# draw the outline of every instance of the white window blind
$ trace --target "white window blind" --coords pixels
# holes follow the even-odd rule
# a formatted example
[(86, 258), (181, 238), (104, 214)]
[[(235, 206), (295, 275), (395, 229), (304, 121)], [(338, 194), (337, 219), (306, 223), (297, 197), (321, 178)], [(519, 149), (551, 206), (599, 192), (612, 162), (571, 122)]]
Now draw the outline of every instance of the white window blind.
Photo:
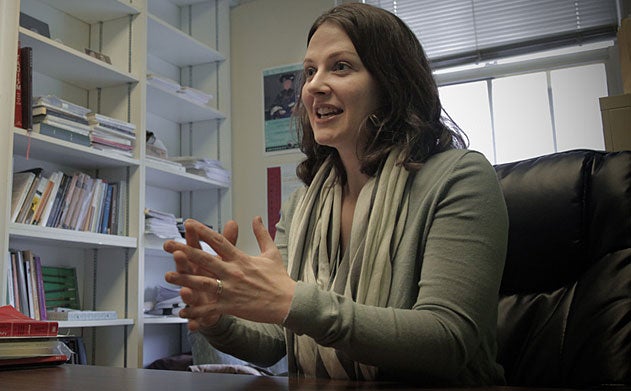
[(483, 61), (557, 47), (613, 37), (617, 29), (617, 18), (616, 0), (415, 0), (364, 0), (364, 2), (375, 5), (393, 12), (406, 22), (418, 37), (435, 68)]

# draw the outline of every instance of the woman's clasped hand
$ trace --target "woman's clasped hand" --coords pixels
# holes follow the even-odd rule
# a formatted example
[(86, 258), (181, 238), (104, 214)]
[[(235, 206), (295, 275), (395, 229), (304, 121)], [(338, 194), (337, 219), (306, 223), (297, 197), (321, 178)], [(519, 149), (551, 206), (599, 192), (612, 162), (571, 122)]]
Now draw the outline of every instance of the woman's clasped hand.
[[(190, 218), (184, 223), (186, 234), (186, 244), (175, 241), (165, 241), (164, 250), (172, 254), (176, 265), (176, 271), (168, 272), (165, 277), (166, 281), (182, 287), (180, 294), (187, 307), (181, 310), (179, 316), (189, 319), (189, 329), (193, 330), (214, 325), (223, 313), (258, 322), (280, 324), (287, 314), (295, 283), (288, 275), (281, 255), (259, 216), (252, 221), (252, 228), (258, 242), (261, 253), (257, 256), (251, 256), (241, 251), (235, 246), (238, 235), (238, 226), (233, 220), (226, 224), (223, 235)], [(216, 255), (202, 249), (199, 243), (201, 239), (215, 251)]]

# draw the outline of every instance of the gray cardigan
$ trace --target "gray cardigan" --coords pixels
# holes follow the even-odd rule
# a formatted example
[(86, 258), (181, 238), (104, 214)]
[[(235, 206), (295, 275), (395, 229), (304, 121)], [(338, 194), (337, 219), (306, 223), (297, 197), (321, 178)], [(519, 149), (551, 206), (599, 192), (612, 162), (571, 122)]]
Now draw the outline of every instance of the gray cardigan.
[[(504, 383), (503, 370), (496, 362), (496, 330), (498, 291), (503, 270), (507, 242), (508, 220), (505, 203), (493, 168), (482, 155), (474, 151), (452, 150), (432, 156), (413, 178), (408, 216), (402, 240), (392, 265), (392, 285), (387, 309), (363, 305), (332, 292), (320, 290), (316, 286), (298, 282), (290, 310), (283, 325), (260, 324), (224, 315), (217, 324), (201, 331), (216, 348), (245, 360), (267, 367), (287, 354), (290, 374), (299, 372), (293, 356), (292, 333), (309, 335), (320, 344), (341, 350), (353, 360), (379, 367), (379, 379), (413, 379), (424, 384), (474, 385)], [(295, 192), (283, 206), (275, 240), (287, 264), (287, 240), (294, 209), (306, 188), (301, 188)]]

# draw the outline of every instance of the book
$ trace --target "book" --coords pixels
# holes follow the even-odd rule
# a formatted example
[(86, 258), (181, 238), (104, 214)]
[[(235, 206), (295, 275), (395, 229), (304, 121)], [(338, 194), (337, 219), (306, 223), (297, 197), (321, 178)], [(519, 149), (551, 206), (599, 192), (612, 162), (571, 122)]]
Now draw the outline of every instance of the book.
[(104, 191), (103, 190), (106, 186), (104, 181), (99, 178), (95, 178), (93, 187), (92, 194), (88, 207), (87, 215), (85, 216), (83, 224), (81, 228), (82, 231), (93, 232), (98, 232), (97, 227), (99, 223), (99, 218), (101, 210)]
[(32, 218), (29, 224), (35, 225), (39, 225), (42, 215), (44, 211), (48, 205), (51, 194), (55, 186), (55, 184), (51, 177), (46, 179), (46, 186), (44, 191), (39, 201), (35, 210)]
[(42, 269), (41, 258), (35, 255), (33, 258), (34, 262), (35, 274), (35, 283), (37, 291), (38, 301), (38, 306), (41, 320), (47, 320), (47, 314), (45, 297), (43, 277), (42, 273)]
[(71, 223), (71, 228), (75, 230), (84, 230), (84, 224), (89, 210), (92, 198), (93, 198), (96, 180), (88, 176), (87, 176), (79, 202), (77, 206), (77, 213), (75, 214)]
[(56, 339), (45, 337), (19, 338), (15, 337), (11, 338), (0, 338), (0, 359), (7, 359), (42, 356), (54, 355), (60, 343)]
[(68, 186), (72, 177), (62, 172), (62, 177), (57, 194), (55, 195), (55, 199), (52, 206), (48, 220), (45, 225), (49, 227), (55, 227), (66, 192), (67, 192)]
[(33, 90), (33, 83), (32, 79), (33, 69), (33, 51), (31, 47), (22, 47), (20, 50), (20, 57), (21, 63), (20, 67), (21, 77), (21, 92), (22, 102), (21, 106), (22, 110), (22, 127), (27, 130), (31, 130), (33, 123), (32, 112)]
[(48, 355), (28, 357), (17, 358), (7, 359), (0, 359), (0, 368), (34, 367), (54, 365), (64, 364), (68, 359), (67, 355), (59, 354), (55, 354), (53, 355)]
[(118, 319), (116, 311), (101, 311), (79, 310), (55, 310), (47, 312), (48, 319), (52, 320), (63, 321), (82, 321), (105, 320), (114, 320)]
[(57, 364), (66, 362), (73, 352), (61, 341), (56, 336), (52, 337), (14, 337), (0, 338), (0, 368), (28, 365), (44, 365)]
[(41, 212), (33, 223), (41, 226), (45, 226), (50, 214), (60, 186), (64, 174), (60, 171), (56, 171), (51, 174), (49, 179), (49, 183), (51, 187), (50, 193), (47, 195), (46, 200)]
[(36, 168), (29, 170), (35, 174), (35, 177), (32, 182), (28, 192), (21, 206), (16, 218), (15, 218), (14, 222), (23, 223), (25, 219), (28, 212), (32, 205), (32, 201), (40, 179), (41, 178), (43, 169), (41, 168)]
[(62, 128), (86, 135), (89, 135), (91, 128), (87, 125), (76, 121), (71, 119), (67, 119), (56, 116), (50, 115), (38, 115), (33, 117), (33, 123), (45, 123)]
[(41, 96), (34, 98), (34, 102), (33, 106), (45, 106), (50, 108), (54, 108), (60, 110), (82, 117), (85, 117), (89, 112), (90, 114), (90, 109), (84, 107), (62, 99), (54, 95), (47, 95), (45, 96)]
[(7, 304), (9, 304), (15, 307), (19, 312), (19, 307), (20, 303), (18, 301), (18, 290), (17, 292), (18, 286), (17, 277), (15, 271), (15, 265), (13, 264), (13, 260), (9, 251), (9, 259), (7, 263), (8, 272), (7, 285), (8, 300)]
[(110, 212), (112, 201), (112, 196), (113, 188), (110, 184), (107, 187), (107, 192), (104, 201), (104, 205), (102, 209), (102, 215), (100, 228), (98, 232), (103, 233), (108, 233), (109, 229), (110, 217)]
[(62, 108), (46, 106), (48, 105), (33, 105), (33, 112), (34, 122), (39, 122), (47, 116), (61, 119), (68, 120), (84, 125), (89, 125), (89, 121), (87, 120), (86, 116), (81, 116), (69, 111)]
[(10, 305), (0, 306), (0, 338), (13, 337), (55, 337), (58, 333), (58, 321), (50, 321), (36, 320), (25, 315)]
[(12, 267), (14, 290), (15, 308), (19, 311), (24, 312), (23, 309), (25, 305), (26, 301), (26, 292), (24, 284), (24, 271), (19, 259), (18, 254), (15, 250), (10, 250), (9, 253)]
[(37, 133), (74, 143), (86, 146), (90, 146), (91, 144), (89, 134), (80, 132), (83, 130), (73, 129), (69, 129), (69, 127), (63, 127), (57, 124), (53, 125), (45, 120), (38, 123), (34, 123), (32, 126), (32, 130)]
[(66, 217), (69, 212), (71, 213), (70, 208), (76, 187), (76, 182), (81, 178), (81, 173), (74, 173), (68, 185), (68, 187), (65, 193), (63, 201), (60, 206), (59, 214), (56, 218), (55, 224), (52, 226), (57, 227), (63, 227), (64, 221)]
[(39, 209), (40, 205), (45, 193), (48, 188), (48, 178), (41, 176), (39, 180), (36, 188), (32, 198), (31, 199), (31, 204), (27, 213), (24, 218), (21, 222), (27, 224), (31, 224), (34, 218), (36, 213)]
[(11, 222), (15, 222), (21, 207), (23, 205), (32, 184), (36, 176), (34, 172), (30, 171), (14, 172), (13, 175), (12, 193), (11, 206)]
[(27, 291), (28, 307), (28, 316), (35, 320), (42, 320), (38, 318), (39, 310), (37, 307), (37, 299), (35, 296), (34, 282), (33, 278), (32, 267), (31, 259), (32, 255), (29, 251), (21, 251), (25, 269), (25, 282)]
[(112, 234), (123, 236), (127, 235), (127, 203), (128, 197), (127, 192), (128, 190), (126, 181), (119, 181), (118, 184), (117, 211), (116, 219), (117, 223), (117, 230)]
[(76, 270), (72, 268), (49, 266), (42, 265), (42, 276), (44, 284), (45, 300), (47, 310), (52, 310), (57, 307), (62, 307), (76, 309), (80, 309), (80, 305), (77, 286), (77, 281)]
[(93, 185), (93, 178), (86, 174), (83, 174), (83, 179), (77, 182), (78, 187), (75, 191), (76, 198), (73, 195), (73, 205), (71, 205), (72, 211), (67, 221), (66, 219), (64, 228), (76, 230), (81, 224), (84, 215), (85, 215), (87, 204), (86, 206), (87, 199), (91, 193)]
[(15, 105), (14, 122), (14, 126), (20, 128), (23, 126), (22, 121), (22, 101), (21, 66), (21, 51), (20, 42), (18, 41), (17, 57), (16, 78), (16, 84)]

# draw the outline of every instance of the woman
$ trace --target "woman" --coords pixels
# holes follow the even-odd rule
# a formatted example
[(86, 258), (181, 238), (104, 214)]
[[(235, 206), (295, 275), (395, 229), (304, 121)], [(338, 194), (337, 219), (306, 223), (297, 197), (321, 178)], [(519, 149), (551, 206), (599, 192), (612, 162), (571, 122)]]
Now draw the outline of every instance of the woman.
[[(253, 229), (261, 250), (260, 256), (250, 256), (233, 247), (237, 236), (236, 222), (227, 223), (223, 236), (190, 219), (186, 224), (187, 246), (168, 241), (164, 248), (173, 254), (178, 272), (167, 272), (166, 281), (183, 286), (180, 294), (190, 307), (179, 313), (189, 320), (189, 328), (200, 331), (217, 349), (266, 367), (287, 354), (290, 374), (349, 379), (409, 379), (426, 384), (474, 385), (503, 383), (502, 369), (495, 361), (495, 330), (498, 292), (505, 256), (508, 224), (504, 201), (492, 166), (478, 153), (461, 149), (465, 144), (455, 125), (440, 116), (442, 109), (429, 64), (417, 39), (399, 18), (383, 10), (356, 2), (333, 8), (316, 20), (309, 33), (297, 114), (301, 131), (301, 147), (306, 156), (296, 172), (307, 186), (296, 191), (283, 207), (274, 244), (260, 218), (254, 219)], [(217, 258), (199, 250), (199, 239), (208, 243), (218, 254)]]

